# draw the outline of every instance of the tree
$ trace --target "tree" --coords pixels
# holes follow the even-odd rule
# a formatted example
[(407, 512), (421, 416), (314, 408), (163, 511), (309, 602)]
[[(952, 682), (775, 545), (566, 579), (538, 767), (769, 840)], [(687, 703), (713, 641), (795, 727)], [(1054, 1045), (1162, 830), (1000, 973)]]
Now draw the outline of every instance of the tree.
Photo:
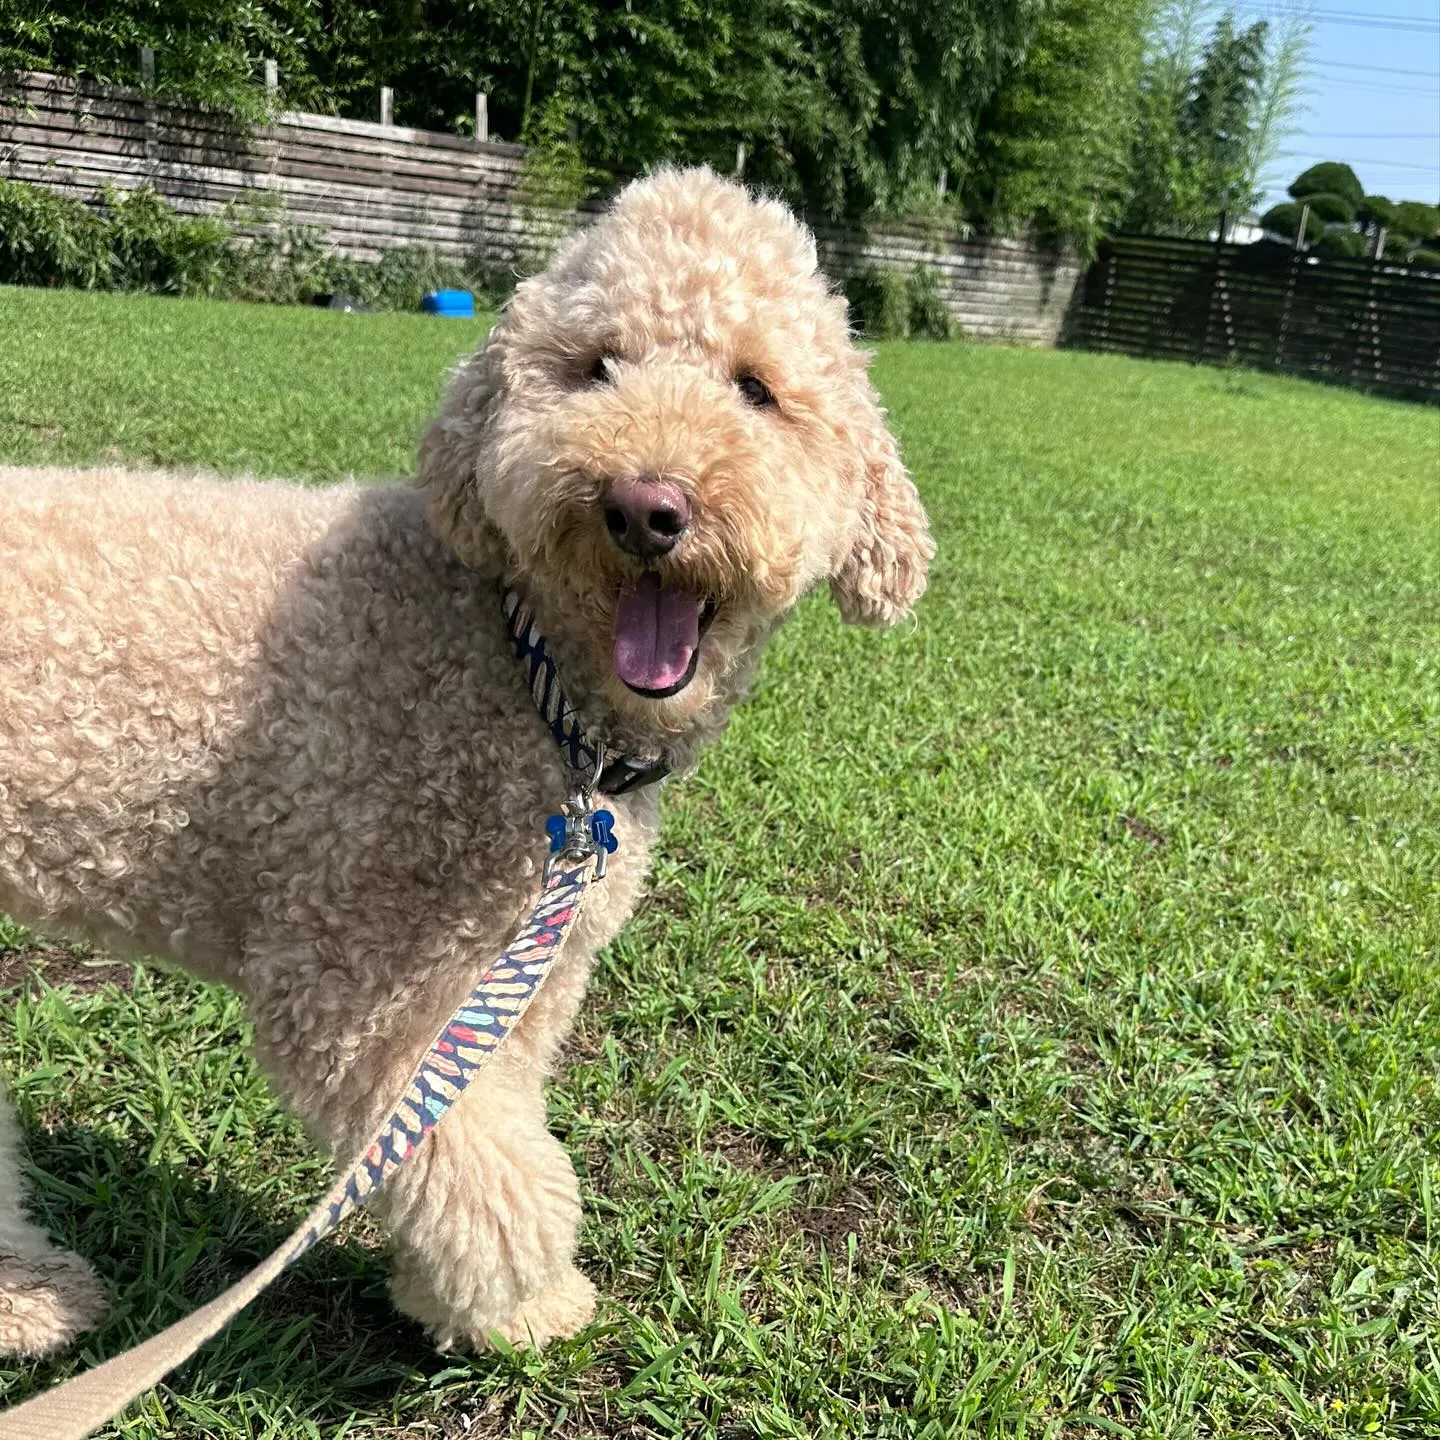
[(984, 116), (977, 160), (965, 192), (968, 211), (985, 215), (992, 228), (1011, 231), (1026, 222), (1087, 245), (1116, 218), (1125, 201), (1131, 148), (1138, 120), (1140, 71), (1144, 32), (1152, 7), (1151, 0), (1058, 0), (1041, 24), (1018, 72), (1000, 87)]
[(1018, 69), (1050, 0), (969, 0), (965, 3), (934, 4), (932, 0), (834, 0), (827, 6), (810, 3), (796, 16), (799, 50), (815, 86), (805, 100), (805, 125), (781, 139), (791, 156), (799, 191), (814, 208), (833, 216), (904, 211), (933, 198), (942, 171), (961, 185), (974, 163), (982, 113), (1002, 83)]
[(1179, 132), (1191, 161), (1201, 169), (1201, 181), (1211, 201), (1219, 200), (1218, 209), (1233, 210), (1249, 206), (1258, 198), (1248, 172), (1254, 146), (1265, 67), (1266, 21), (1258, 21), (1241, 31), (1227, 13), (1215, 28), (1180, 114)]
[[(379, 85), (393, 86), (398, 123), (455, 132), (472, 126), (476, 91), (487, 93), (491, 135), (536, 143), (573, 175), (620, 178), (663, 161), (704, 161), (728, 171), (744, 146), (746, 178), (775, 189), (816, 216), (846, 218), (925, 211), (1013, 228), (1029, 221), (1084, 240), (1125, 207), (1133, 134), (1156, 86), (1136, 88), (1143, 30), (1159, 0), (665, 0), (85, 0), (0, 0), (0, 67), (45, 68), (133, 85), (142, 44), (156, 49), (158, 90), (255, 119), (267, 109), (260, 61), (279, 60), (281, 103), (296, 108), (373, 117)], [(1177, 82), (1159, 108), (1171, 139), (1185, 144), (1163, 163), (1163, 213), (1191, 217), (1215, 206), (1214, 196), (1193, 175), (1195, 155), (1219, 142), (1235, 81), (1218, 58), (1203, 72), (1198, 19)], [(1203, 14), (1204, 0), (1177, 0), (1171, 7)]]
[(166, 93), (247, 118), (258, 118), (265, 113), (265, 96), (257, 66), (260, 57), (273, 57), (295, 80), (295, 98), (304, 103), (321, 103), (323, 99), (311, 82), (308, 55), (322, 38), (320, 16), (307, 0), (108, 0), (103, 3), (77, 4), (70, 0), (0, 0), (0, 71), (39, 69), (121, 84), (139, 85), (141, 47), (155, 50), (157, 88)]
[(1203, 0), (1179, 0), (1160, 9), (1153, 22), (1140, 84), (1139, 118), (1132, 158), (1129, 201), (1122, 220), (1125, 228), (1186, 234), (1207, 231), (1223, 211), (1245, 208), (1257, 198), (1253, 172), (1265, 74), (1266, 21), (1238, 30), (1230, 14), (1221, 18), (1202, 45), (1203, 26), (1209, 7)]
[(325, 0), (327, 41), (314, 66), (343, 109), (363, 105), (380, 77), (395, 85), (397, 120), (450, 129), (470, 113), (476, 88), (489, 93), (492, 132), (528, 139), (542, 114), (546, 131), (570, 129), (587, 165), (619, 177), (665, 160), (706, 161), (727, 171), (744, 144), (747, 178), (771, 186), (813, 211), (838, 217), (906, 208), (932, 195), (942, 170), (958, 177), (972, 164), (982, 109), (1020, 61), (1049, 0), (974, 0), (937, 6), (925, 0), (829, 0), (647, 0)]
[(1281, 145), (1301, 112), (1305, 93), (1312, 27), (1307, 0), (1292, 0), (1289, 11), (1270, 29), (1260, 99), (1252, 130), (1252, 141), (1247, 163), (1246, 186), (1255, 193), (1264, 193), (1266, 174), (1279, 156)]

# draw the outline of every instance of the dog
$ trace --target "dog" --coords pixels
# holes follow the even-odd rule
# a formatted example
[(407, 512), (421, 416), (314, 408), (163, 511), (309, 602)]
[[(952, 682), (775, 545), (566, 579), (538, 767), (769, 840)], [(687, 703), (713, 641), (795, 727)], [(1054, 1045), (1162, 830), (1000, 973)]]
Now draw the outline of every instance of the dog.
[[(563, 692), (565, 717), (625, 764), (608, 799), (620, 845), (551, 978), (508, 1042), (377, 1201), (393, 1240), (392, 1296), (442, 1347), (530, 1346), (579, 1332), (592, 1319), (597, 1292), (573, 1261), (582, 1206), (570, 1158), (546, 1128), (542, 1085), (577, 1012), (596, 952), (616, 935), (638, 901), (657, 832), (662, 771), (684, 772), (722, 731), (768, 638), (798, 600), (826, 581), (845, 621), (887, 626), (907, 613), (922, 594), (933, 549), (922, 506), (852, 339), (843, 302), (818, 271), (814, 238), (784, 206), (701, 169), (666, 169), (625, 187), (598, 220), (518, 288), (484, 345), (454, 373), (421, 446), (415, 484), (323, 488), (121, 471), (0, 470), (0, 909), (236, 988), (254, 1021), (256, 1056), (311, 1135), (338, 1156), (352, 1151), (387, 1112), (434, 1033), (530, 911), (541, 883), (547, 821), (577, 781), (523, 649), (533, 639)], [(96, 1318), (102, 1295), (80, 1257), (57, 1251), (21, 1214), (22, 1192), (8, 1129), (0, 1129), (0, 1347), (35, 1355), (65, 1343)]]

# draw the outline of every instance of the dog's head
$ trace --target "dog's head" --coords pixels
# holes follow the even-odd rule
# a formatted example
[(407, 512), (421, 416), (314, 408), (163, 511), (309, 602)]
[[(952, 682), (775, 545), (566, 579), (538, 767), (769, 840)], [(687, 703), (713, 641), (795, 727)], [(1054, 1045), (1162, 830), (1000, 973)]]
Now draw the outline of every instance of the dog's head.
[(598, 223), (572, 239), (545, 272), (522, 283), (484, 346), (457, 373), (420, 452), (420, 474), (435, 525), (461, 558), (519, 581), (556, 648), (568, 682), (603, 696), (633, 730), (684, 732), (733, 696), (762, 640), (803, 593), (827, 579), (847, 621), (892, 624), (920, 597), (933, 548), (920, 504), (866, 375), (866, 357), (851, 345), (845, 304), (818, 275), (814, 240), (786, 209), (702, 170), (668, 170), (628, 186)]

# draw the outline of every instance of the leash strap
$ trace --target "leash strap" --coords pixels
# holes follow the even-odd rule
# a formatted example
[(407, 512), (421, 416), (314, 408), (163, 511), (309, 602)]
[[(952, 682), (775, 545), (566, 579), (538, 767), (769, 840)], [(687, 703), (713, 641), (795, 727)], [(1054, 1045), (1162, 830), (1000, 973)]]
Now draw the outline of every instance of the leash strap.
[(575, 922), (596, 867), (598, 846), (584, 844), (584, 813), (569, 828), (577, 843), (567, 844), (568, 835), (552, 836), (552, 855), (538, 901), (524, 925), (433, 1040), (399, 1102), (303, 1222), (279, 1248), (224, 1293), (149, 1340), (1, 1414), (0, 1440), (82, 1440), (181, 1364), (274, 1281), (281, 1272), (363, 1204), (409, 1159), (522, 1017), (556, 961)]

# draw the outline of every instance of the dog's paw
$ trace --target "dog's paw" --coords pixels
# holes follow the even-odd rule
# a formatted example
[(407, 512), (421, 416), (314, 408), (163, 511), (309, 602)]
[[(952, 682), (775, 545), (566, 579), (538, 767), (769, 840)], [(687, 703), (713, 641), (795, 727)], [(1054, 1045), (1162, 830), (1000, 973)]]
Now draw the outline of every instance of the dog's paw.
[(90, 1265), (79, 1256), (56, 1249), (35, 1257), (0, 1252), (0, 1354), (37, 1358), (62, 1348), (95, 1325), (106, 1307), (106, 1292)]
[(513, 1347), (540, 1349), (555, 1339), (571, 1337), (585, 1328), (596, 1315), (597, 1287), (580, 1271), (572, 1266), (554, 1282), (528, 1301), (523, 1302), (508, 1322), (492, 1330)]
[(463, 1328), (448, 1326), (431, 1327), (432, 1338), (442, 1351), (455, 1350), (485, 1351), (497, 1349), (500, 1342), (514, 1349), (541, 1349), (555, 1339), (570, 1337), (580, 1332), (594, 1318), (597, 1295), (596, 1286), (576, 1268), (572, 1266), (536, 1296), (519, 1305), (509, 1319), (501, 1323), (488, 1322)]
[(442, 1351), (484, 1352), (504, 1345), (520, 1349), (541, 1349), (553, 1339), (571, 1337), (583, 1329), (595, 1315), (597, 1294), (595, 1286), (572, 1264), (535, 1296), (514, 1306), (508, 1315), (491, 1301), (464, 1307), (444, 1304), (417, 1273), (398, 1269), (390, 1288), (399, 1308), (425, 1326), (434, 1344)]

